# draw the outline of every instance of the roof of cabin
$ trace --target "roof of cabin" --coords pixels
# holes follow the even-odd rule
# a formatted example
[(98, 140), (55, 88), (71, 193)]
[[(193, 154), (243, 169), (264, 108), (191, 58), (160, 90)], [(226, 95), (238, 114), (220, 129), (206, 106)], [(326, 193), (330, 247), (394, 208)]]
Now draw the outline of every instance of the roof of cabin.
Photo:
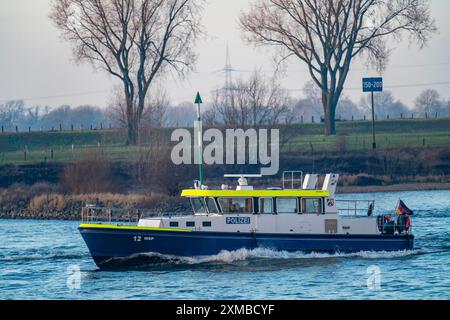
[(186, 197), (329, 197), (329, 191), (315, 190), (202, 190), (186, 189), (188, 190), (183, 190), (181, 196)]

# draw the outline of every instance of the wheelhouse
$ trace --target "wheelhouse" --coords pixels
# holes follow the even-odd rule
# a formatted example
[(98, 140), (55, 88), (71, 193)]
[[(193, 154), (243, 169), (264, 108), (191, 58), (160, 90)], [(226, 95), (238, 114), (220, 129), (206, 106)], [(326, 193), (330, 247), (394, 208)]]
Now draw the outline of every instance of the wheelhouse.
[(184, 190), (182, 196), (189, 198), (193, 210), (196, 215), (258, 214), (256, 215), (269, 214), (318, 214), (316, 215), (326, 214), (326, 210), (325, 206), (329, 197), (328, 191), (310, 190), (299, 191), (281, 190), (273, 191), (263, 190), (243, 191), (220, 191), (198, 190)]

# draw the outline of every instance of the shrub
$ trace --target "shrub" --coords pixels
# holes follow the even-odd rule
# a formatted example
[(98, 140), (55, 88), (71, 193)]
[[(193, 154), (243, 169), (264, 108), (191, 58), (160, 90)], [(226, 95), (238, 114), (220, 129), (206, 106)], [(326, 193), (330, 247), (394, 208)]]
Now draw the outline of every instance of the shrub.
[(30, 202), (29, 207), (30, 210), (39, 211), (61, 211), (65, 209), (65, 199), (63, 195), (52, 193), (54, 194), (46, 194), (34, 197)]
[(103, 152), (92, 152), (87, 154), (82, 160), (66, 165), (63, 170), (61, 181), (67, 192), (74, 194), (83, 194), (107, 192), (116, 192), (119, 188), (119, 184), (114, 180), (114, 176), (112, 172), (110, 162), (105, 156)]
[(348, 144), (347, 137), (343, 135), (338, 135), (334, 144), (335, 144), (337, 151), (342, 152), (342, 153), (347, 151), (348, 149)]

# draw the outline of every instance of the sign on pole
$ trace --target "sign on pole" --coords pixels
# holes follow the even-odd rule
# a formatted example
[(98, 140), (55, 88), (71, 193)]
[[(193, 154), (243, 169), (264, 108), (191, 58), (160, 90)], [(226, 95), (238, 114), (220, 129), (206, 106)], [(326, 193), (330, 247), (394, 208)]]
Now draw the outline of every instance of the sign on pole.
[(378, 78), (363, 78), (363, 92), (382, 92), (383, 90), (383, 79), (380, 77), (376, 77)]
[(376, 146), (375, 131), (375, 121), (374, 100), (374, 92), (382, 92), (383, 90), (383, 79), (380, 77), (374, 77), (370, 78), (363, 78), (362, 84), (363, 90), (363, 92), (370, 92), (371, 94), (372, 110), (372, 126), (373, 144), (373, 149), (376, 149), (377, 145)]

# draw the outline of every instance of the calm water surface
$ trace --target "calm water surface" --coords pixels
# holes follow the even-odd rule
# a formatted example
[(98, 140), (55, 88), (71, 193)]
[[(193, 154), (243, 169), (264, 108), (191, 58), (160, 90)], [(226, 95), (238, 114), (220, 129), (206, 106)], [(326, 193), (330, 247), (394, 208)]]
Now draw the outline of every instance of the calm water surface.
[[(416, 249), (410, 252), (341, 254), (334, 255), (275, 252), (268, 250), (225, 252), (218, 255), (199, 259), (191, 258), (156, 266), (151, 266), (139, 271), (103, 272), (97, 269), (77, 229), (78, 223), (58, 221), (0, 220), (0, 299), (450, 299), (450, 191), (431, 191), (342, 195), (346, 199), (376, 199), (376, 213), (392, 212), (400, 196), (416, 213), (413, 219)], [(81, 270), (79, 288), (76, 276), (76, 269)], [(376, 277), (379, 270), (380, 278)]]

